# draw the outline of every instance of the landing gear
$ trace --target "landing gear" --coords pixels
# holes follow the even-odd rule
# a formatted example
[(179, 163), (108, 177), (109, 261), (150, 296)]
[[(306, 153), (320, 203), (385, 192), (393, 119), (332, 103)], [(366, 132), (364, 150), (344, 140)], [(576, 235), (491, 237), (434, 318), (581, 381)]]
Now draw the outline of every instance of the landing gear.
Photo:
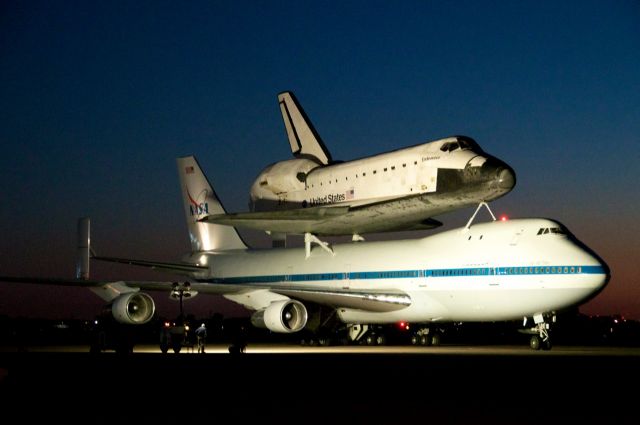
[[(550, 323), (547, 322), (543, 314), (536, 314), (534, 317), (535, 326), (522, 332), (530, 334), (529, 345), (532, 350), (550, 350), (552, 347), (552, 343), (550, 331)], [(551, 321), (555, 323), (555, 315), (551, 315)], [(523, 324), (526, 325), (527, 319), (525, 317)]]
[(422, 346), (439, 346), (441, 343), (441, 333), (436, 330), (433, 330), (429, 328), (421, 328), (413, 333), (410, 340), (411, 345)]
[(386, 344), (387, 340), (385, 336), (385, 335), (379, 333), (369, 332), (362, 342), (364, 345), (373, 346), (381, 346)]

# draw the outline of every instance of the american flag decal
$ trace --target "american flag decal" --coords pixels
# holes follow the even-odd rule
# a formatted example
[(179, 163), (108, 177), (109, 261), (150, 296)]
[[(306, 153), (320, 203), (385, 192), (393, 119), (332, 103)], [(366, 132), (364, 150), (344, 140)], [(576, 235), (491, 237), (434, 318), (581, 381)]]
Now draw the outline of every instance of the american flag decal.
[(350, 200), (354, 198), (354, 189), (352, 188), (346, 192), (346, 199), (349, 200)]
[(190, 174), (194, 173), (194, 167), (192, 166), (187, 166), (189, 167), (185, 167), (186, 174)]

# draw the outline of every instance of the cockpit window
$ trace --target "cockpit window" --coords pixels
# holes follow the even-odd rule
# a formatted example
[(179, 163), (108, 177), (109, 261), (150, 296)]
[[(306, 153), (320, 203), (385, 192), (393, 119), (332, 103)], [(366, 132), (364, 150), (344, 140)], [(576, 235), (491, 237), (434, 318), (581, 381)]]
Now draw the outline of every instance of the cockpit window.
[(552, 228), (540, 228), (538, 232), (537, 231), (537, 235), (547, 234), (551, 233), (552, 234), (566, 235), (567, 233), (560, 227), (554, 227)]
[(479, 153), (482, 151), (478, 144), (472, 139), (468, 137), (464, 136), (457, 136), (455, 140), (447, 142), (442, 145), (440, 149), (444, 152), (451, 152), (459, 148), (462, 150), (473, 150)]
[(472, 149), (472, 147), (470, 143), (468, 143), (468, 141), (463, 139), (459, 139), (458, 142), (462, 150), (471, 149)]
[(443, 144), (440, 149), (444, 152), (451, 152), (459, 148), (460, 147), (457, 141), (451, 141), (453, 142), (448, 142)]

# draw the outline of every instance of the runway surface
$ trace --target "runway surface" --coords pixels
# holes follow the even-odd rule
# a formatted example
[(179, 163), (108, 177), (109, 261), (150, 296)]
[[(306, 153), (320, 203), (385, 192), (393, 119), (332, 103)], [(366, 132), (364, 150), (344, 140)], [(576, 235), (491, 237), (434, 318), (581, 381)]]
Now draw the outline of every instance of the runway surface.
[(28, 423), (64, 422), (69, 423), (226, 423), (331, 424), (377, 423), (392, 424), (416, 423), (435, 424), (551, 424), (638, 424), (640, 408), (635, 389), (640, 381), (640, 348), (558, 346), (549, 351), (532, 351), (523, 346), (365, 347), (358, 346), (311, 347), (264, 344), (249, 344), (246, 355), (229, 355), (226, 346), (208, 345), (206, 354), (184, 352), (161, 354), (156, 346), (140, 346), (129, 356), (108, 352), (90, 355), (86, 346), (60, 347), (30, 347), (26, 353), (6, 349), (0, 353), (0, 387), (3, 412), (22, 415)]
[[(637, 357), (640, 361), (640, 347), (590, 346), (581, 346), (559, 345), (548, 351), (535, 351), (524, 345), (444, 345), (433, 347), (403, 345), (375, 346), (349, 345), (325, 346), (309, 346), (286, 344), (252, 343), (247, 346), (246, 354), (364, 354), (368, 355), (383, 354), (429, 355), (508, 356), (606, 356)], [(34, 346), (19, 350), (21, 352), (46, 353), (89, 353), (89, 345), (50, 345), (48, 346)], [(134, 354), (162, 354), (158, 345), (144, 344), (134, 346)], [(228, 344), (208, 344), (206, 348), (206, 354), (228, 354)], [(194, 348), (185, 347), (177, 354), (170, 350), (168, 355), (193, 354), (198, 354)], [(0, 353), (20, 352), (17, 347), (0, 347)], [(103, 353), (113, 352), (113, 350), (108, 350)]]

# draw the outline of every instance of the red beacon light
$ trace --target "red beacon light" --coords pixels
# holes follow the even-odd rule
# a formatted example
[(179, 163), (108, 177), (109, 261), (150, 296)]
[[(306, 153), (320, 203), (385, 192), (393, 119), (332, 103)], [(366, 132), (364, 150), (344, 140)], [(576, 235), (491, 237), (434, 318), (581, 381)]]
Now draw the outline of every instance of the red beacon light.
[(500, 216), (500, 221), (504, 221), (502, 222), (508, 221), (508, 216), (504, 214)]
[(398, 323), (398, 327), (402, 330), (408, 330), (409, 328), (409, 323), (404, 321), (401, 321)]

